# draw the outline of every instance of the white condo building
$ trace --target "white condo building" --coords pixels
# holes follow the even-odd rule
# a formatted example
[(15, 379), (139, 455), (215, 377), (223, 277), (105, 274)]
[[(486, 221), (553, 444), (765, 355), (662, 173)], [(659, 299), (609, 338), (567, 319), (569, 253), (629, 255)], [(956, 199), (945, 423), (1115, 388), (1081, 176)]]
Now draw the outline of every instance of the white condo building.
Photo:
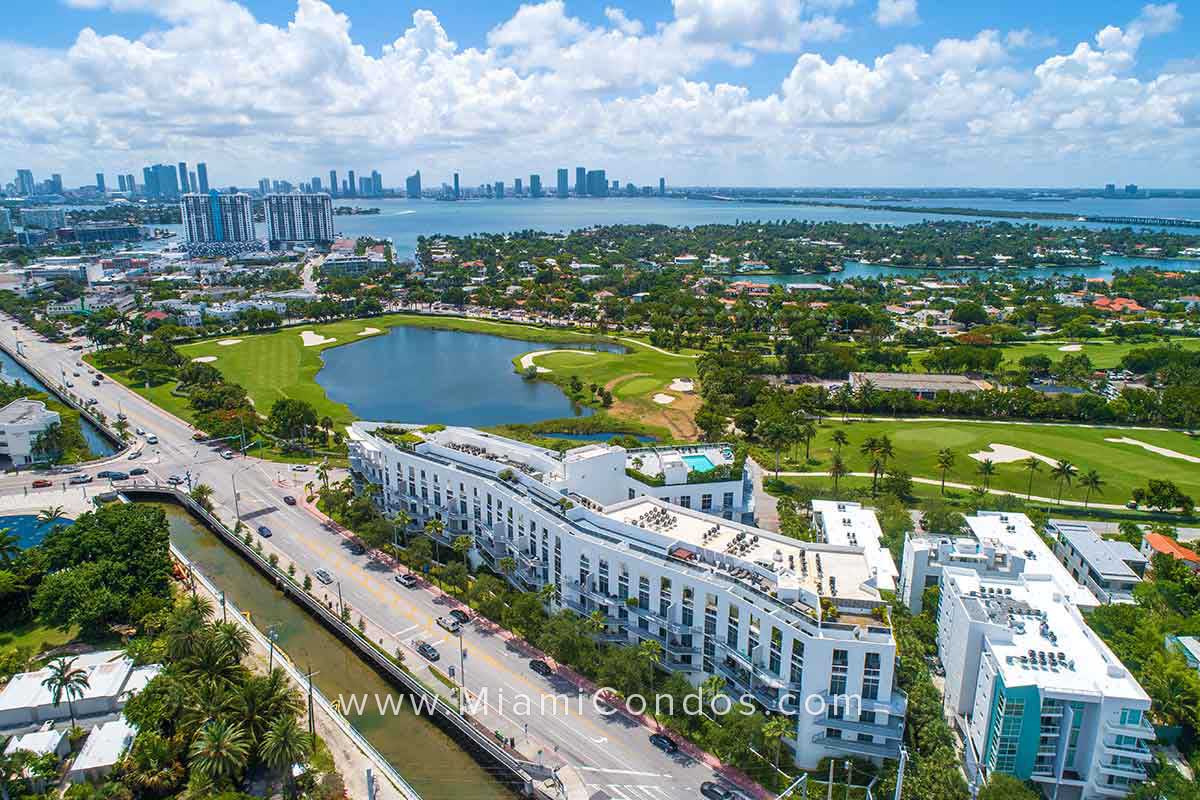
[(44, 402), (21, 398), (13, 401), (0, 409), (0, 456), (7, 456), (13, 466), (20, 467), (33, 463), (38, 437), (53, 425), (61, 424), (60, 415), (56, 412), (47, 410)]
[(921, 610), (924, 589), (939, 586), (938, 654), (945, 671), (945, 710), (962, 738), (968, 775), (980, 782), (1001, 772), (1040, 784), (1048, 795), (1064, 800), (1123, 797), (1146, 776), (1144, 765), (1152, 758), (1147, 745), (1155, 736), (1146, 717), (1151, 699), (1103, 641), (1088, 626), (1080, 611), (1099, 605), (1094, 594), (1075, 580), (1022, 514), (983, 512), (967, 519), (971, 537), (909, 537), (905, 544), (899, 596), (915, 613)]
[(836, 532), (843, 510), (817, 511), (829, 519), (824, 542), (803, 542), (736, 522), (748, 510), (742, 465), (725, 445), (630, 450), (610, 445), (590, 445), (559, 453), (467, 428), (449, 428), (428, 433), (360, 421), (351, 427), (350, 460), (354, 476), (382, 487), (376, 499), (388, 514), (405, 509), (419, 525), (435, 517), (447, 526), (437, 541), (444, 546), (463, 534), (473, 537), (472, 557), (498, 570), (500, 559), (511, 558), (517, 566), (507, 579), (524, 591), (555, 586), (555, 605), (587, 616), (599, 611), (605, 619), (604, 641), (632, 644), (652, 638), (663, 646), (663, 667), (698, 683), (711, 674), (721, 676), (733, 696), (747, 695), (768, 710), (795, 713), (797, 763), (813, 768), (822, 757), (896, 758), (899, 754), (907, 698), (892, 686), (896, 647), (881, 590), (895, 586), (877, 555), (878, 537), (869, 526), (854, 531), (855, 542)]
[(252, 242), (256, 239), (251, 196), (243, 193), (225, 194), (212, 191), (207, 194), (193, 193), (183, 194), (180, 199), (183, 226), (188, 244), (199, 244)]
[(305, 194), (270, 194), (264, 198), (264, 210), (269, 242), (331, 242), (335, 239), (332, 201), (329, 195), (324, 193)]

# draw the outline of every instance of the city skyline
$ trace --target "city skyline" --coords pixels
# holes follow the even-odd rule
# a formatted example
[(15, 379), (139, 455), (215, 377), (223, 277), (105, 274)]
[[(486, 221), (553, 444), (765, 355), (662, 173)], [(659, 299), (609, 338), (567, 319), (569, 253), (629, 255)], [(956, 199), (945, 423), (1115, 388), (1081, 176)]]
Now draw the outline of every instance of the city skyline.
[(355, 2), (202, 0), (167, 5), (140, 0), (71, 0), (49, 5), (18, 0), (14, 11), (28, 30), (9, 34), (8, 58), (0, 61), (11, 106), (24, 109), (0, 143), (0, 164), (59, 174), (81, 184), (105, 164), (127, 171), (131, 153), (173, 164), (172, 153), (222, 154), (222, 185), (249, 186), (266, 171), (315, 175), (350, 150), (385, 175), (408, 175), (419, 165), (438, 173), (530, 175), (527, 154), (535, 151), (548, 162), (617, 164), (640, 185), (666, 172), (676, 185), (1100, 186), (1117, 173), (1162, 188), (1200, 184), (1194, 159), (1198, 100), (1195, 23), (1178, 4), (1114, 3), (1101, 8), (1073, 3), (1051, 9), (1021, 1), (989, 16), (910, 0), (797, 2), (766, 0), (737, 9), (709, 0), (677, 0), (672, 9), (603, 7), (586, 0), (467, 9), (433, 2), (430, 10), (364, 8)]

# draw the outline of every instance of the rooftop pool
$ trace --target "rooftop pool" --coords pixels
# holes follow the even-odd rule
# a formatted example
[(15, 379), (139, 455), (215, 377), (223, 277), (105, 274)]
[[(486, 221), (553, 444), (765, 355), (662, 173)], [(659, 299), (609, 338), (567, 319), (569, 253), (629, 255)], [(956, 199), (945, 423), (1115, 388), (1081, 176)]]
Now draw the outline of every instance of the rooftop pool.
[(682, 456), (682, 460), (686, 463), (690, 470), (696, 472), (708, 472), (713, 470), (715, 466), (708, 456), (703, 454), (687, 455)]

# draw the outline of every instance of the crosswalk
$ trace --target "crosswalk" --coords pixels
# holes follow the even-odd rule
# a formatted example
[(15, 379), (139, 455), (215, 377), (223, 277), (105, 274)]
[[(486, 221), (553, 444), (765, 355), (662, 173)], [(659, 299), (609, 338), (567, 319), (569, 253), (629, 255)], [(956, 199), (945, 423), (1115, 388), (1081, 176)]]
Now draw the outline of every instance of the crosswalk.
[(676, 787), (666, 787), (658, 785), (640, 784), (607, 784), (601, 785), (589, 784), (590, 793), (589, 800), (674, 800), (680, 796)]

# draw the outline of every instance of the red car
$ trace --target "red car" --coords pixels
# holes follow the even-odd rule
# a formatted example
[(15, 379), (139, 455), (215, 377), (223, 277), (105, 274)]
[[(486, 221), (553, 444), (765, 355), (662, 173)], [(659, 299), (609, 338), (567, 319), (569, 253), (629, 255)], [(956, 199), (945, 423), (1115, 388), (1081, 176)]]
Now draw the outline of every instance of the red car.
[(31, 484), (33, 488), (49, 488), (53, 485), (51, 481), (46, 479), (36, 479)]

